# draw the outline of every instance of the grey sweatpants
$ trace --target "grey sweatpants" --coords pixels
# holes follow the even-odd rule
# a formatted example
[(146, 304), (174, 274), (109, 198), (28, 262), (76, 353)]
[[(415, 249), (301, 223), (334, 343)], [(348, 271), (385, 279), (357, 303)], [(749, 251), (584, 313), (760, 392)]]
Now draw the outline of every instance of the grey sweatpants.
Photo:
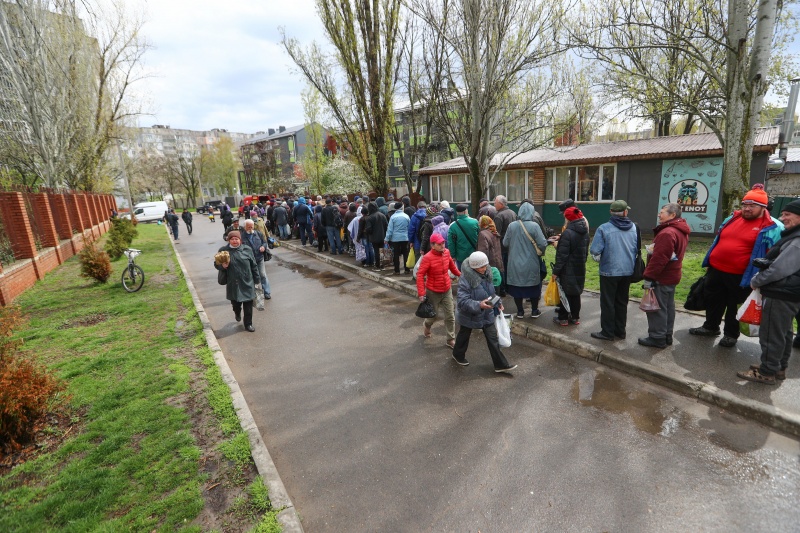
[(657, 299), (661, 310), (647, 313), (648, 325), (648, 333), (650, 338), (658, 340), (666, 340), (666, 335), (673, 335), (673, 330), (675, 315), (675, 309), (674, 298), (676, 285), (659, 285), (653, 287)]
[(759, 343), (761, 347), (761, 362), (760, 371), (765, 375), (774, 375), (777, 371), (787, 368), (792, 349), (793, 333), (792, 320), (800, 308), (800, 302), (792, 302), (765, 297), (762, 312), (762, 318), (759, 330)]

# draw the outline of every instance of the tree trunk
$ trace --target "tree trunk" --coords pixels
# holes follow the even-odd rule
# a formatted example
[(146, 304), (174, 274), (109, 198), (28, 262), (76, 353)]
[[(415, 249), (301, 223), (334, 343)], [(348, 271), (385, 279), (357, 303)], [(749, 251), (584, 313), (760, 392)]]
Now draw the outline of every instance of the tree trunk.
[(761, 0), (758, 7), (757, 22), (752, 48), (748, 58), (747, 47), (747, 30), (749, 7), (747, 0), (731, 0), (729, 5), (728, 56), (727, 70), (728, 90), (728, 103), (725, 128), (723, 174), (723, 213), (726, 217), (738, 207), (740, 199), (749, 188), (754, 135), (766, 88), (766, 78), (778, 7), (778, 0)]

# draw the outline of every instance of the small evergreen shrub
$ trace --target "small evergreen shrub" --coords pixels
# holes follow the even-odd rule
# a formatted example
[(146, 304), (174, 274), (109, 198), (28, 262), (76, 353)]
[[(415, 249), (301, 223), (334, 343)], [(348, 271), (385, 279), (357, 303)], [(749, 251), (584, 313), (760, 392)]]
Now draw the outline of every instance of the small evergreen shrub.
[(85, 240), (85, 244), (79, 255), (79, 259), (81, 264), (81, 274), (83, 277), (92, 278), (102, 283), (106, 283), (112, 271), (109, 254), (104, 251), (98, 249), (95, 240)]
[(50, 373), (45, 367), (19, 355), (17, 350), (22, 340), (11, 338), (12, 330), (23, 321), (18, 307), (7, 307), (0, 309), (0, 449), (10, 451), (21, 448), (21, 444), (31, 437), (36, 421), (47, 413), (55, 396), (65, 388), (64, 384)]
[(130, 220), (117, 218), (112, 220), (112, 225), (107, 235), (105, 250), (112, 260), (116, 260), (123, 255), (124, 250), (130, 247), (133, 240), (138, 234), (138, 232)]

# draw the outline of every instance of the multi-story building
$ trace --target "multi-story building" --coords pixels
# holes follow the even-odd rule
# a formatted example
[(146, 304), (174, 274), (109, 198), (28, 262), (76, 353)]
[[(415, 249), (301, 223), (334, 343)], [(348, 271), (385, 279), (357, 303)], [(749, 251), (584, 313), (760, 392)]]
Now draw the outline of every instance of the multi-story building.
[[(235, 157), (239, 156), (239, 146), (244, 142), (264, 132), (253, 133), (255, 134), (230, 132), (225, 129), (218, 128), (202, 131), (172, 128), (168, 125), (155, 125), (148, 127), (132, 128), (128, 141), (123, 143), (123, 149), (129, 157), (133, 159), (143, 154), (151, 156), (192, 158), (199, 154), (202, 147), (211, 147), (225, 137), (233, 141)], [(224, 193), (224, 191), (216, 191), (212, 185), (203, 183), (202, 196), (212, 198)], [(227, 191), (232, 195), (236, 191)]]
[[(281, 126), (276, 130), (270, 128), (266, 134), (257, 135), (241, 143), (240, 148), (243, 170), (241, 182), (243, 193), (256, 194), (267, 192), (283, 192), (283, 189), (294, 188), (302, 188), (308, 184), (295, 180), (295, 167), (302, 159), (309, 144), (310, 129), (305, 124), (288, 128)], [(324, 127), (320, 127), (323, 141), (323, 151), (325, 155), (334, 155), (337, 150), (335, 141)]]

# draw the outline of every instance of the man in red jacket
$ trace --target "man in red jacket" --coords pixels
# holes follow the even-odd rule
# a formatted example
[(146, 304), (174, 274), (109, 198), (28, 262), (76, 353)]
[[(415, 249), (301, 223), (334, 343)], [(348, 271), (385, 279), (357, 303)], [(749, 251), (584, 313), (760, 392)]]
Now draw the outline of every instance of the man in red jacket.
[(432, 248), (421, 260), (417, 275), (417, 288), (419, 300), (424, 301), (426, 297), (434, 307), (437, 315), (433, 318), (425, 319), (423, 325), (423, 333), (426, 338), (431, 337), (431, 326), (443, 313), (447, 337), (446, 345), (452, 349), (455, 344), (455, 306), (451, 288), (450, 271), (457, 277), (461, 274), (445, 245), (444, 237), (434, 232), (430, 239)]
[(648, 337), (637, 339), (640, 345), (658, 348), (662, 348), (672, 344), (675, 313), (674, 299), (676, 286), (680, 281), (682, 273), (682, 263), (691, 230), (683, 217), (680, 204), (670, 203), (663, 206), (658, 215), (659, 224), (654, 230), (655, 237), (644, 274), (644, 290), (653, 287), (660, 309), (647, 313), (648, 325)]

